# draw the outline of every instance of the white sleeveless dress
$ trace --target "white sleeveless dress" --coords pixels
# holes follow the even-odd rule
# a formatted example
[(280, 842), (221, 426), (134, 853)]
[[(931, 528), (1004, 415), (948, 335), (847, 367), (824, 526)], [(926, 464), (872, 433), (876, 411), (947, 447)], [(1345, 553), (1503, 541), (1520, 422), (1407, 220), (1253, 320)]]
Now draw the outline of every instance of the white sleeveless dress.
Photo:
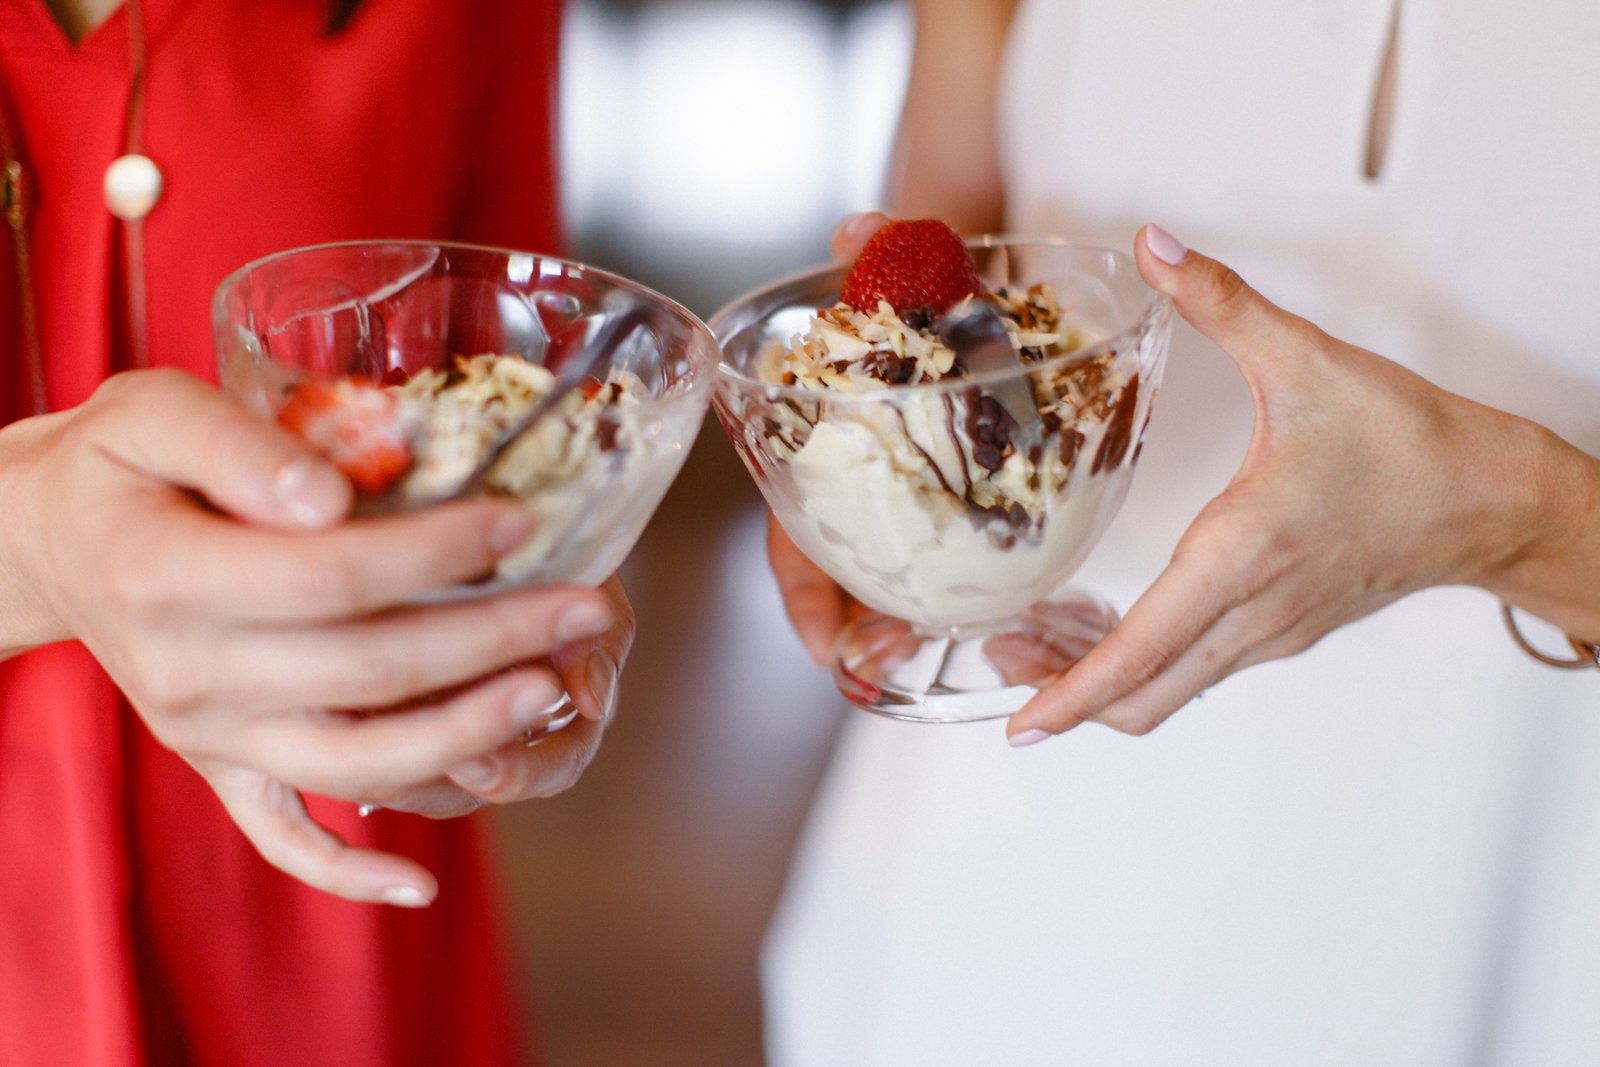
[[(1600, 1062), (1600, 673), (1555, 671), (1526, 660), (1504, 635), (1493, 599), (1474, 589), (1423, 591), (1327, 638), (1303, 656), (1236, 674), (1145, 739), (1090, 726), (1026, 750), (1008, 750), (999, 723), (939, 728), (852, 717), (815, 806), (764, 956), (771, 1062), (778, 1067), (993, 1065), (1591, 1065)], [(1360, 166), (1391, 0), (1237, 0), (1227, 3), (1033, 1), (1019, 14), (1000, 102), (1012, 232), (1050, 232), (1123, 248), (1147, 219), (1233, 266), (1275, 301), (1464, 395), (1538, 419), (1587, 451), (1600, 454), (1600, 4), (1590, 0), (1406, 0), (1400, 25), (1396, 98), (1386, 168), (1370, 183)], [(1140, 469), (1125, 508), (1077, 579), (1125, 608), (1158, 573), (1187, 522), (1237, 468), (1250, 429), (1248, 394), (1226, 356), (1181, 326)]]

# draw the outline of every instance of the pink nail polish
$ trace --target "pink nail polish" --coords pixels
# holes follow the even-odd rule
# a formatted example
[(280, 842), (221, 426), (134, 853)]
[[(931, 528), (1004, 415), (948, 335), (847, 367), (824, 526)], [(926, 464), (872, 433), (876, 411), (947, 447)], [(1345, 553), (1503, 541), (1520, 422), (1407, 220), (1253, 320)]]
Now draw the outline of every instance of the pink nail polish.
[(1152, 223), (1146, 227), (1146, 245), (1150, 252), (1163, 262), (1175, 266), (1181, 263), (1187, 254), (1187, 247), (1162, 228)]
[(1030, 729), (1019, 733), (1008, 738), (1008, 743), (1015, 748), (1021, 748), (1036, 744), (1054, 736), (1045, 731), (1037, 729)]

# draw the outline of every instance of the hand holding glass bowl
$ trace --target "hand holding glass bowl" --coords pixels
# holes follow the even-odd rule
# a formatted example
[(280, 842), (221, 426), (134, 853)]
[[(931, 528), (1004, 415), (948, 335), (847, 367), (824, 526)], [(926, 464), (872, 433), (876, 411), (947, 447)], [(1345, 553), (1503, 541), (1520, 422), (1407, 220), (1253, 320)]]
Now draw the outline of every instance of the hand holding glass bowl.
[[(804, 553), (871, 611), (845, 627), (836, 644), (835, 679), (848, 700), (867, 710), (914, 721), (958, 722), (1007, 716), (1089, 650), (1117, 621), (1113, 610), (1090, 592), (1062, 588), (1106, 529), (1126, 496), (1162, 373), (1170, 328), (1170, 303), (1143, 283), (1131, 257), (1057, 241), (988, 237), (970, 243), (986, 292), (1049, 286), (1081, 343), (1064, 353), (932, 381), (821, 389), (774, 380), (772, 362), (840, 294), (845, 268), (820, 270), (758, 290), (719, 311), (710, 324), (723, 350), (714, 406), (785, 533)], [(1001, 423), (1011, 427), (1003, 471), (977, 459)], [(1031, 409), (1027, 435), (1013, 416), (1020, 386)]]
[[(291, 401), (334, 396), (355, 379), (364, 402), (381, 389), (376, 401), (399, 435), (403, 466), (392, 484), (358, 494), (356, 516), (425, 507), (465, 492), (516, 496), (536, 520), (533, 537), (480, 582), (437, 591), (435, 599), (483, 595), (521, 584), (601, 584), (626, 557), (683, 464), (708, 407), (717, 349), (705, 325), (678, 304), (629, 280), (587, 266), (542, 255), (469, 246), (410, 242), (354, 242), (286, 251), (246, 265), (223, 281), (213, 301), (213, 321), (223, 389), (265, 417), (280, 418)], [(543, 736), (567, 725), (577, 712), (569, 699), (527, 736)], [(540, 401), (560, 391), (560, 399), (541, 408)]]

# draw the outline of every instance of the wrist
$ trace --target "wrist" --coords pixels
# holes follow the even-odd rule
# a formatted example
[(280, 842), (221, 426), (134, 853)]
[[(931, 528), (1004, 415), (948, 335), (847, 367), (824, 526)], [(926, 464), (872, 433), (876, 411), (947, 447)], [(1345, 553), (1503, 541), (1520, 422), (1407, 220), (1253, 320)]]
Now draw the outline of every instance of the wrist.
[(25, 419), (0, 429), (0, 603), (0, 660), (34, 648), (70, 637), (52, 612), (37, 578), (39, 546), (62, 534), (51, 529), (40, 514), (38, 494), (31, 492), (36, 464), (49, 448), (50, 426), (65, 416), (58, 414)]
[(1600, 462), (1543, 428), (1519, 419), (1516, 431), (1507, 436), (1506, 469), (1525, 483), (1495, 525), (1500, 531), (1498, 550), (1487, 553), (1474, 583), (1506, 602), (1560, 627), (1581, 643), (1600, 643)]

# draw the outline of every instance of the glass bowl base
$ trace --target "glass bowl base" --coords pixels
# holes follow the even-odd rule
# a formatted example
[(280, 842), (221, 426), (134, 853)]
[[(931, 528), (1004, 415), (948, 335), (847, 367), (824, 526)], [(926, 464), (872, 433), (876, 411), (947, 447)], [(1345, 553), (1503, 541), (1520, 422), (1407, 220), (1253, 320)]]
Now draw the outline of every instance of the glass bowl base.
[(839, 690), (853, 704), (870, 712), (905, 721), (936, 723), (971, 722), (1010, 716), (1043, 687), (1086, 654), (1116, 625), (1118, 614), (1101, 598), (1084, 590), (1068, 587), (1012, 619), (972, 627), (928, 628), (878, 613), (865, 614), (840, 634), (833, 671)]

